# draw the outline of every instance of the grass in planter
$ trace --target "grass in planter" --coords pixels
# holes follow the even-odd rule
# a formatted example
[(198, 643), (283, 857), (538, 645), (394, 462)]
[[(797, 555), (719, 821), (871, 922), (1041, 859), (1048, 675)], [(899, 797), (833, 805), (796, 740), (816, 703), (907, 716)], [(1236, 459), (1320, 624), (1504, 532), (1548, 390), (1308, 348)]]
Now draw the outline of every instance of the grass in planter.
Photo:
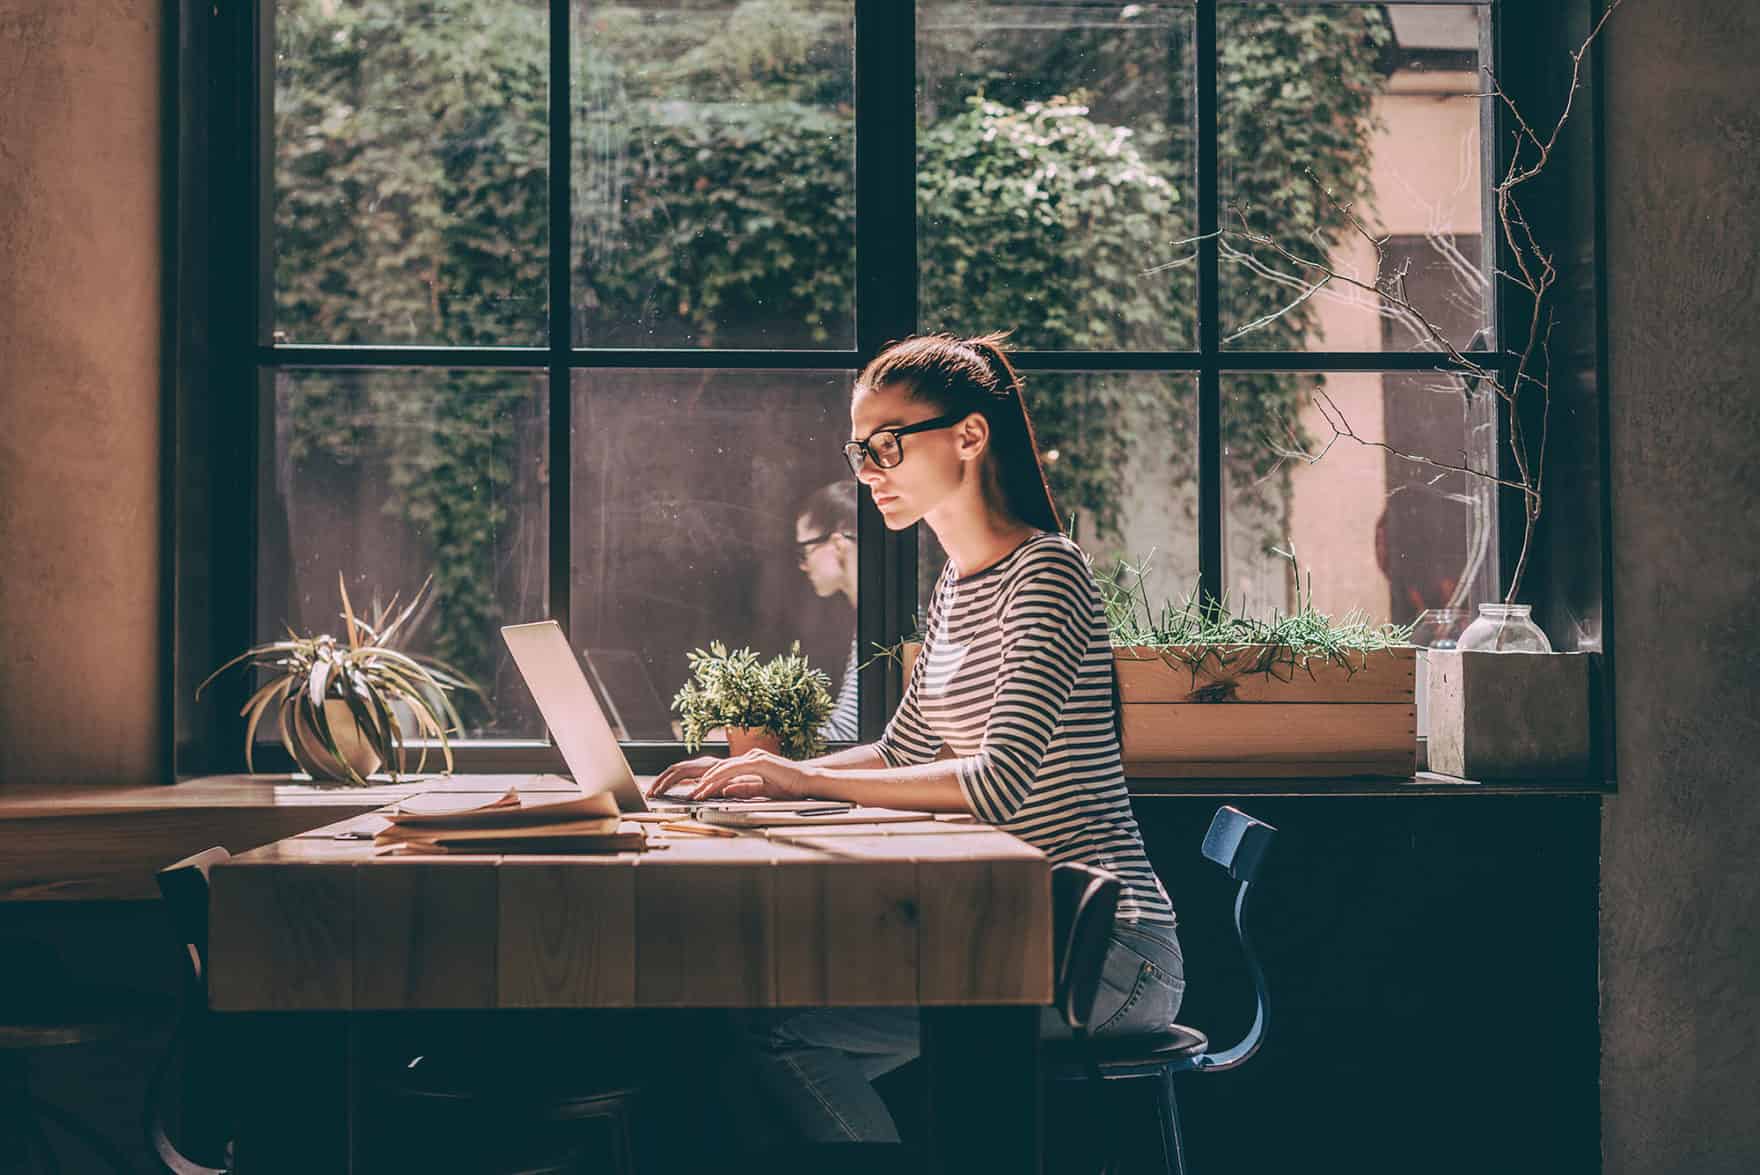
[[(1195, 676), (1207, 660), (1242, 673), (1263, 673), (1287, 681), (1300, 671), (1313, 676), (1313, 662), (1338, 665), (1351, 675), (1366, 666), (1369, 656), (1406, 646), (1413, 626), (1372, 623), (1357, 609), (1336, 620), (1313, 606), (1311, 575), (1304, 580), (1293, 551), (1276, 551), (1290, 562), (1296, 585), (1296, 607), (1289, 614), (1275, 608), (1261, 619), (1232, 612), (1227, 597), (1204, 604), (1195, 588), (1180, 602), (1167, 602), (1157, 616), (1144, 591), (1144, 572), (1154, 554), (1134, 565), (1123, 559), (1111, 575), (1097, 575), (1114, 646), (1150, 646), (1164, 661), (1184, 663)], [(1230, 693), (1228, 682), (1207, 688)], [(1127, 574), (1134, 577), (1134, 586), (1124, 583)]]

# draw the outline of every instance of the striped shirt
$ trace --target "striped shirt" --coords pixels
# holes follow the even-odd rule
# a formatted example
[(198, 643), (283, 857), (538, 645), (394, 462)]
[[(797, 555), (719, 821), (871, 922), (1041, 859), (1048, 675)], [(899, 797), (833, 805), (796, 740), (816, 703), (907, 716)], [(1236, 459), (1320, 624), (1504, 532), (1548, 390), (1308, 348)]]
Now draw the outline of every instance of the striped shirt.
[(846, 668), (831, 712), (819, 733), (827, 741), (856, 741), (859, 731), (857, 641), (852, 637)]
[(898, 708), (875, 747), (891, 766), (930, 763), (944, 743), (957, 758), (959, 784), (975, 816), (1037, 846), (1055, 862), (1076, 862), (1109, 870), (1124, 882), (1117, 915), (1122, 921), (1174, 925), (1169, 898), (1147, 859), (1126, 788), (1112, 698), (1112, 646), (1099, 589), (1081, 548), (1063, 535), (1041, 530), (994, 565), (962, 578), (954, 575), (951, 562), (941, 571), (930, 606), (924, 641)]

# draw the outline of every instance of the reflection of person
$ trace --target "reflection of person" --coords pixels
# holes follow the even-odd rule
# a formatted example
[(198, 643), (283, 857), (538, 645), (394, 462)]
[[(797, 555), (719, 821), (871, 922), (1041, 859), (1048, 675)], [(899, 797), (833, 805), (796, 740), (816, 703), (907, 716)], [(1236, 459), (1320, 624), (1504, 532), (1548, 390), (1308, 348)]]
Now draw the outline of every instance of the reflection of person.
[[(1160, 1029), (1170, 1023), (1184, 991), (1183, 966), (1172, 907), (1145, 854), (1126, 790), (1118, 734), (1114, 661), (1102, 599), (1086, 557), (1062, 532), (1046, 483), (1019, 381), (994, 337), (966, 340), (927, 336), (898, 344), (873, 359), (854, 385), (847, 457), (891, 530), (927, 522), (948, 554), (928, 611), (925, 640), (897, 710), (878, 741), (798, 763), (759, 750), (728, 760), (702, 757), (675, 764), (657, 777), (654, 794), (682, 785), (696, 795), (810, 797), (900, 808), (969, 813), (1039, 846), (1055, 862), (1079, 862), (1109, 870), (1124, 882), (1093, 1021), (1095, 1036)], [(918, 1048), (917, 1011), (907, 1008), (830, 1009), (765, 1013), (751, 1018), (751, 1043), (760, 1081), (806, 1137), (814, 1141), (894, 1140), (897, 1128), (870, 1081), (913, 1058)], [(1067, 1033), (1048, 1008), (1045, 1033)]]
[[(807, 500), (795, 524), (795, 538), (800, 565), (816, 594), (821, 597), (841, 592), (853, 610), (858, 600), (855, 482), (837, 481), (816, 490)], [(857, 644), (853, 635), (847, 662), (832, 712), (819, 733), (828, 741), (854, 741), (858, 735)]]

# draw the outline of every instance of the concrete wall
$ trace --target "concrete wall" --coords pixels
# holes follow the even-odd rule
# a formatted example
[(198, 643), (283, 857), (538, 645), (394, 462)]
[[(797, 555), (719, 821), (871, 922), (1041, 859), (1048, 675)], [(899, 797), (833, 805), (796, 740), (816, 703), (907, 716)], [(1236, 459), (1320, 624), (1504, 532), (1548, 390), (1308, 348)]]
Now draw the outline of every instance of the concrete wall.
[(161, 5), (152, 0), (0, 0), (0, 785), (50, 781), (145, 782), (156, 776), (162, 655), (158, 645), (159, 540), (160, 138)]
[(1753, 1094), (1760, 1086), (1760, 950), (1754, 930), (1760, 903), (1760, 712), (1755, 633), (1760, 541), (1753, 510), (1760, 497), (1760, 294), (1756, 266), (1760, 239), (1760, 6), (1723, 0), (1637, 0), (1614, 14), (1606, 47), (1606, 190), (1611, 366), (1619, 794), (1605, 806), (1603, 841), (1603, 1134), (1606, 1173), (1760, 1171), (1760, 1125)]

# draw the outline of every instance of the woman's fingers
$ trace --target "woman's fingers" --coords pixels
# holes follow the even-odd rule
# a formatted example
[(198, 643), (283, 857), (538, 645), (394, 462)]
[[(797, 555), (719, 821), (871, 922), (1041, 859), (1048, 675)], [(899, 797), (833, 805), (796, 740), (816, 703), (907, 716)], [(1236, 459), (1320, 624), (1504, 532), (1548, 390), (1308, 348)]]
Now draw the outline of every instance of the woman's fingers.
[(651, 798), (658, 797), (670, 789), (698, 778), (708, 770), (724, 760), (712, 756), (701, 756), (679, 762), (665, 768), (650, 786), (647, 795)]

